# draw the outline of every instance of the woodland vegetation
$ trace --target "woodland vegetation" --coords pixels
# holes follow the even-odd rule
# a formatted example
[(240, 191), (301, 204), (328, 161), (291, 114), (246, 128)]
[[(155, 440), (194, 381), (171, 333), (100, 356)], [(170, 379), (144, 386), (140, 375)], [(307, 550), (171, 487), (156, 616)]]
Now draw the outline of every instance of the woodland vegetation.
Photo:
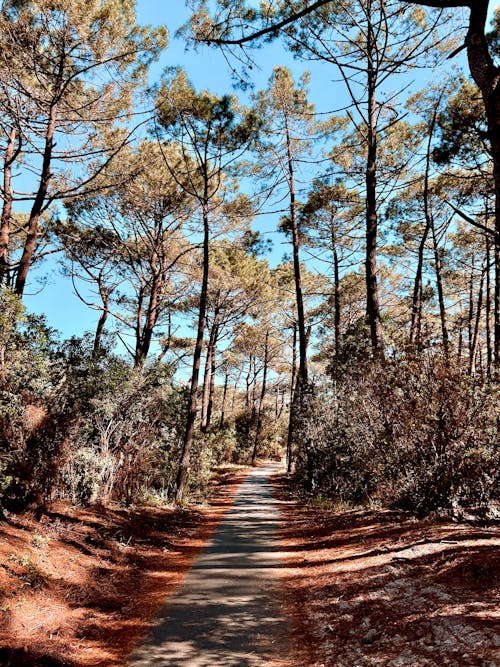
[[(0, 151), (3, 175), (0, 232), (0, 512), (21, 511), (60, 498), (79, 504), (114, 501), (132, 504), (200, 497), (215, 463), (255, 463), (260, 458), (285, 458), (299, 488), (344, 504), (376, 503), (425, 514), (432, 511), (491, 512), (498, 493), (500, 400), (500, 11), (489, 25), (487, 0), (402, 2), (398, 0), (275, 0), (258, 4), (241, 0), (191, 1), (192, 19), (183, 32), (188, 43), (206, 42), (225, 53), (238, 87), (223, 97), (194, 87), (185, 71), (171, 68), (151, 87), (147, 68), (168, 45), (168, 7), (162, 7), (166, 28), (137, 25), (134, 0), (2, 0), (0, 14)], [(64, 341), (45, 318), (28, 313), (22, 299), (35, 269), (55, 260), (84, 303), (99, 314), (95, 330)], [(253, 49), (277, 40), (301, 62), (328, 62), (333, 101), (339, 88), (349, 101), (329, 114), (317, 114), (309, 98), (309, 80), (276, 63), (263, 90), (250, 89)], [(275, 262), (259, 222), (271, 210), (291, 251)], [(468, 62), (461, 71), (453, 63), (466, 53)]]

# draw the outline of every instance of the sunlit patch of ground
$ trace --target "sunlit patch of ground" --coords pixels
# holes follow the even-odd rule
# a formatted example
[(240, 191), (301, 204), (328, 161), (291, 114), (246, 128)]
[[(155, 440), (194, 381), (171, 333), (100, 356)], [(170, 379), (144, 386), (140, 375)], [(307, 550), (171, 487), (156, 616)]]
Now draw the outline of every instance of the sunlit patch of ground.
[(16, 667), (122, 667), (125, 658), (142, 635), (146, 633), (159, 608), (178, 585), (230, 502), (246, 471), (232, 469), (220, 472), (215, 484), (212, 501), (207, 509), (194, 508), (180, 509), (149, 507), (138, 510), (129, 510), (116, 506), (83, 510), (58, 502), (39, 521), (30, 515), (14, 516), (0, 524), (0, 665)]
[(459, 524), (434, 520), (417, 520), (406, 514), (386, 511), (351, 511), (335, 512), (295, 503), (284, 478), (275, 481), (286, 518), (281, 536), (286, 565), (284, 577), (289, 609), (295, 623), (295, 634), (304, 651), (300, 663), (309, 667), (369, 667), (373, 666), (402, 667), (497, 667), (500, 663), (499, 587), (499, 559), (500, 535), (495, 526)]

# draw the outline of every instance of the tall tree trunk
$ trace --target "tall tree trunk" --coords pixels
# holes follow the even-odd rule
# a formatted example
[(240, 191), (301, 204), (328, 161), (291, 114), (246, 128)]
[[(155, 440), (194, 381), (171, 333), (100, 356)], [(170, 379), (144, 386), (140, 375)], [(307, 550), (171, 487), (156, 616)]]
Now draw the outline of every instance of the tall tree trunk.
[(284, 389), (280, 391), (280, 403), (277, 418), (280, 419), (284, 409), (285, 401), (285, 391)]
[(469, 304), (467, 321), (468, 343), (469, 361), (471, 361), (472, 357), (473, 333), (472, 333), (474, 314), (474, 289), (475, 257), (473, 253), (472, 258), (472, 264), (470, 276), (469, 287)]
[(334, 285), (334, 325), (335, 347), (335, 355), (338, 359), (340, 355), (341, 337), (341, 310), (340, 287), (340, 270), (334, 217), (332, 214), (331, 227), (331, 237), (333, 261)]
[(138, 368), (141, 364), (142, 331), (142, 322), (144, 310), (145, 290), (145, 285), (141, 280), (141, 283), (137, 298), (137, 307), (135, 315), (135, 341), (134, 364), (134, 368)]
[(476, 313), (471, 353), (469, 363), (469, 374), (473, 375), (476, 368), (476, 360), (478, 353), (480, 335), (479, 337), (480, 322), (482, 311), (483, 295), (485, 275), (487, 269), (487, 265), (482, 269), (478, 295)]
[(198, 326), (194, 354), (189, 396), (189, 402), (182, 454), (176, 481), (176, 503), (182, 502), (185, 490), (194, 435), (194, 430), (197, 413), (197, 400), (201, 360), (206, 316), (209, 270), (209, 229), (208, 206), (208, 186), (205, 182), (205, 198), (203, 206), (203, 272), (198, 314)]
[(475, 82), (481, 91), (484, 102), (488, 124), (488, 135), (492, 150), (494, 179), (495, 185), (495, 231), (493, 252), (494, 256), (495, 279), (494, 316), (494, 361), (497, 373), (500, 369), (500, 68), (495, 66), (490, 54), (485, 32), (489, 1), (485, 0), (475, 0), (471, 5), (470, 23), (466, 40), (469, 66)]
[(248, 368), (248, 372), (245, 379), (246, 386), (245, 403), (245, 407), (247, 411), (250, 409), (251, 397), (251, 380), (253, 360), (253, 356), (251, 353), (249, 356)]
[(207, 346), (202, 394), (201, 419), (201, 428), (202, 432), (208, 432), (210, 425), (209, 409), (211, 394), (211, 388), (215, 379), (213, 376), (214, 359), (218, 333), (218, 310), (216, 308)]
[(448, 358), (449, 354), (449, 337), (447, 324), (446, 307), (444, 296), (442, 277), (442, 267), (441, 254), (438, 245), (437, 235), (432, 215), (430, 215), (433, 244), (434, 260), (435, 266), (436, 284), (438, 295), (441, 328), (443, 349), (446, 357)]
[(486, 248), (486, 284), (485, 307), (485, 322), (487, 366), (487, 377), (491, 379), (492, 375), (492, 368), (493, 354), (491, 330), (491, 248), (491, 242), (490, 237), (487, 233), (485, 236)]
[(257, 457), (259, 442), (262, 430), (263, 414), (263, 409), (267, 386), (268, 356), (269, 330), (266, 330), (264, 353), (264, 360), (263, 377), (257, 417), (257, 425), (255, 435), (251, 462), (253, 467), (255, 466)]
[(293, 410), (297, 379), (297, 355), (296, 351), (297, 343), (297, 326), (294, 320), (293, 327), (292, 360), (292, 370), (290, 386), (290, 403), (289, 418), (287, 436), (287, 445), (286, 449), (287, 453), (287, 472), (290, 473), (292, 469), (293, 461)]
[(458, 349), (457, 354), (459, 368), (461, 366), (463, 347), (463, 319), (464, 318), (460, 317), (459, 322), (459, 332)]
[(94, 342), (92, 355), (93, 359), (97, 359), (102, 346), (101, 347), (101, 342), (106, 322), (109, 315), (109, 291), (101, 284), (99, 284), (99, 290), (103, 306), (101, 314), (98, 321), (94, 338)]
[[(208, 402), (206, 420), (206, 428), (207, 432), (210, 431), (213, 408), (215, 387), (216, 371), (216, 344), (214, 347), (211, 357), (211, 373), (209, 389)], [(218, 337), (216, 333), (216, 342)]]
[(375, 358), (384, 358), (384, 343), (379, 298), (377, 272), (377, 236), (378, 232), (377, 197), (377, 119), (376, 96), (376, 74), (373, 59), (373, 51), (375, 47), (375, 41), (373, 33), (373, 27), (369, 21), (367, 32), (367, 91), (368, 101), (367, 154), (365, 178), (366, 186), (366, 258), (365, 263), (367, 298), (366, 310), (370, 329), (372, 349)]
[(158, 314), (159, 300), (163, 282), (160, 274), (156, 274), (154, 278), (153, 282), (144, 325), (142, 332), (138, 359), (135, 366), (141, 369), (144, 364), (149, 353), (155, 328), (158, 320)]
[(57, 106), (54, 102), (50, 107), (49, 118), (46, 131), (42, 167), (38, 190), (33, 203), (29, 218), (27, 229), (27, 235), (22, 254), (17, 271), (15, 286), (15, 291), (19, 296), (23, 295), (30, 266), (32, 262), (36, 247), (40, 219), (44, 206), (51, 177), (51, 164), (54, 145), (54, 140), (57, 118)]
[(297, 324), (299, 347), (299, 367), (298, 374), (300, 387), (306, 387), (308, 380), (307, 355), (307, 336), (305, 322), (300, 262), (300, 238), (297, 219), (294, 164), (292, 149), (290, 131), (285, 117), (286, 146), (287, 152), (289, 187), (289, 209), (292, 234), (294, 276), (297, 314)]
[(429, 185), (432, 151), (432, 144), (439, 106), (442, 98), (442, 93), (438, 99), (434, 107), (428, 132), (428, 137), (426, 155), (426, 163), (424, 179), (423, 197), (425, 224), (424, 230), (419, 244), (417, 265), (412, 302), (412, 313), (410, 335), (410, 343), (416, 344), (418, 349), (422, 348), (421, 332), (423, 284), (422, 283), (424, 256), (425, 248), (429, 232), (432, 225)]
[(221, 412), (219, 426), (221, 430), (224, 428), (225, 422), (225, 406), (226, 402), (228, 385), (229, 375), (229, 369), (230, 368), (226, 367), (225, 374), (225, 379), (224, 383), (222, 400), (221, 407)]
[(10, 132), (5, 154), (4, 165), (3, 190), (3, 204), (0, 225), (0, 284), (9, 284), (9, 256), (10, 234), (13, 198), (12, 185), (12, 166), (16, 153), (15, 146), (17, 134), (16, 129), (12, 128)]

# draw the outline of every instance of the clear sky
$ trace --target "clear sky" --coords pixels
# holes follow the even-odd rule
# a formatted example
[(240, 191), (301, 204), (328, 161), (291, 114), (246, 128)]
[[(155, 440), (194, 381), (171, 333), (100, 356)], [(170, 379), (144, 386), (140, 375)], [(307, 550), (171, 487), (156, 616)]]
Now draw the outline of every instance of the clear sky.
[[(207, 88), (219, 94), (231, 92), (231, 79), (227, 65), (218, 49), (200, 46), (197, 50), (191, 49), (186, 50), (184, 41), (175, 35), (176, 31), (187, 19), (189, 14), (182, 0), (137, 0), (138, 19), (141, 24), (166, 24), (170, 33), (169, 45), (159, 61), (151, 67), (150, 83), (157, 81), (165, 67), (180, 65), (184, 68), (197, 88)], [(90, 310), (73, 294), (70, 281), (61, 277), (55, 256), (42, 268), (40, 273), (48, 277), (48, 282), (42, 290), (33, 283), (29, 286), (24, 301), (29, 311), (46, 314), (50, 324), (61, 331), (64, 337), (79, 335), (86, 329), (94, 330), (99, 312)], [(297, 80), (305, 69), (311, 70), (310, 97), (319, 112), (326, 112), (342, 107), (346, 99), (343, 84), (332, 80), (336, 74), (329, 65), (294, 60), (280, 43), (265, 45), (256, 55), (257, 67), (252, 70), (252, 78), (257, 89), (265, 86), (274, 66), (285, 65), (291, 68)], [(276, 245), (273, 257), (278, 259), (287, 248), (283, 244), (283, 240), (274, 235)], [(259, 225), (270, 234), (277, 220), (259, 218)], [(498, 3), (491, 3), (491, 13)]]

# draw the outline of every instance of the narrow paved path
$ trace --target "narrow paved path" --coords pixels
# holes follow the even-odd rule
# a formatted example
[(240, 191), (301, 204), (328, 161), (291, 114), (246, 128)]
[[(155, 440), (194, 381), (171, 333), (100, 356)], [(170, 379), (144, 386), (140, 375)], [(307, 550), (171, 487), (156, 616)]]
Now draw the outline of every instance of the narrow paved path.
[(148, 640), (132, 656), (128, 667), (243, 667), (287, 665), (286, 657), (288, 652), (288, 625), (282, 612), (277, 569), (281, 566), (277, 538), (280, 518), (278, 506), (273, 497), (269, 476), (272, 469), (264, 468), (253, 471), (240, 488), (231, 507), (224, 516), (207, 548), (202, 552), (177, 592), (168, 600)]

